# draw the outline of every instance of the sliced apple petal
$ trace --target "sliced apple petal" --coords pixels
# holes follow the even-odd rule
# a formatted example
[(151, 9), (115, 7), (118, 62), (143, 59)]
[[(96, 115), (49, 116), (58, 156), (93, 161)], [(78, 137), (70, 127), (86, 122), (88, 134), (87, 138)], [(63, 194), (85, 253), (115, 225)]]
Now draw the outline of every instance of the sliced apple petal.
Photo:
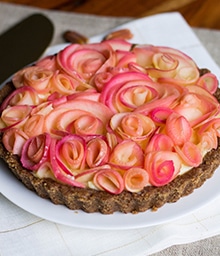
[(101, 169), (103, 170), (99, 170), (95, 175), (93, 179), (94, 184), (99, 188), (102, 190), (104, 190), (112, 194), (119, 194), (123, 191), (124, 187), (124, 181), (121, 175), (116, 170), (110, 169)]
[(149, 176), (146, 170), (137, 167), (135, 168), (131, 168), (125, 171), (124, 175), (123, 176), (124, 181), (126, 190), (130, 191), (131, 192), (138, 192), (142, 190), (145, 186), (149, 185)]
[(166, 133), (173, 141), (175, 145), (182, 145), (187, 141), (189, 141), (192, 134), (192, 129), (189, 123), (186, 118), (175, 113), (173, 113), (167, 118), (166, 125)]

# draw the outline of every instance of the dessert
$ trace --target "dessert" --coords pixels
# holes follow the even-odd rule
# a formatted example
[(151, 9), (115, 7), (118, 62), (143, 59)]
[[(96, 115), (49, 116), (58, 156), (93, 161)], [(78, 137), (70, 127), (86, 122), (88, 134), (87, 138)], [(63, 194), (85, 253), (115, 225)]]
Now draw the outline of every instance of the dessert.
[(166, 47), (147, 45), (133, 45), (125, 40), (114, 39), (92, 44), (71, 44), (55, 55), (47, 57), (19, 71), (13, 76), (12, 81), (6, 84), (1, 91), (0, 124), (1, 137), (0, 156), (8, 165), (11, 170), (29, 189), (34, 190), (40, 197), (49, 198), (54, 204), (63, 204), (74, 210), (80, 209), (87, 212), (100, 212), (104, 214), (110, 214), (116, 211), (136, 213), (151, 209), (155, 210), (166, 203), (173, 202), (191, 193), (209, 178), (220, 164), (219, 153), (220, 120), (219, 105), (220, 95), (216, 76), (206, 69), (200, 69), (191, 58), (178, 50)]

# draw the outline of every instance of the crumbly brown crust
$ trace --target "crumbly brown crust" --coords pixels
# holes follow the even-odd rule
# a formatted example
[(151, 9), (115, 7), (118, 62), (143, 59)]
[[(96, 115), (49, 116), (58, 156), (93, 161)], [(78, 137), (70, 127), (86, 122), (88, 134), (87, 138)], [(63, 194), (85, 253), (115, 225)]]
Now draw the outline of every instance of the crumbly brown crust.
[[(161, 187), (146, 187), (139, 193), (133, 193), (125, 191), (118, 195), (113, 195), (103, 191), (98, 191), (91, 189), (82, 189), (59, 183), (51, 179), (45, 178), (40, 179), (32, 175), (32, 173), (21, 166), (19, 158), (6, 150), (0, 141), (0, 156), (7, 164), (16, 177), (29, 189), (35, 191), (40, 196), (51, 200), (55, 204), (59, 204), (66, 205), (69, 209), (76, 210), (82, 210), (89, 213), (96, 212), (100, 212), (104, 214), (111, 214), (117, 211), (125, 213), (134, 213), (143, 212), (150, 209), (155, 210), (161, 207), (166, 203), (174, 203), (182, 197), (191, 194), (195, 189), (200, 187), (204, 182), (212, 176), (214, 172), (220, 164), (220, 141), (217, 149), (210, 151), (205, 157), (203, 162), (199, 167), (195, 168), (184, 174), (174, 179), (173, 181), (166, 185)], [(13, 86), (9, 82), (0, 93), (0, 101), (13, 90)], [(220, 102), (220, 89), (218, 89), (215, 95)]]

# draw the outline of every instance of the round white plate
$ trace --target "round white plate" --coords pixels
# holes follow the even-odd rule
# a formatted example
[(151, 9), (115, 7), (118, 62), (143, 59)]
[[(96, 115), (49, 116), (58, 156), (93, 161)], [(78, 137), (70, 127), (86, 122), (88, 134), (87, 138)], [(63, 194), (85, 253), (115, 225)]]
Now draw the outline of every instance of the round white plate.
[[(115, 213), (111, 215), (105, 215), (98, 213), (86, 213), (82, 211), (76, 211), (70, 210), (66, 207), (61, 205), (55, 205), (50, 201), (46, 199), (42, 199), (33, 192), (27, 189), (11, 172), (5, 164), (1, 160), (0, 165), (0, 192), (12, 202), (21, 208), (37, 216), (57, 223), (75, 227), (94, 229), (112, 229), (110, 230), (140, 228), (147, 227), (164, 223), (174, 220), (190, 213), (209, 203), (210, 202), (220, 195), (219, 183), (220, 177), (220, 168), (217, 169), (213, 177), (205, 182), (205, 183), (201, 188), (197, 189), (190, 195), (181, 199), (175, 203), (165, 205), (156, 212), (149, 211), (143, 212), (145, 213), (131, 214)], [(48, 49), (45, 54), (53, 54), (61, 49), (66, 45), (62, 44)]]

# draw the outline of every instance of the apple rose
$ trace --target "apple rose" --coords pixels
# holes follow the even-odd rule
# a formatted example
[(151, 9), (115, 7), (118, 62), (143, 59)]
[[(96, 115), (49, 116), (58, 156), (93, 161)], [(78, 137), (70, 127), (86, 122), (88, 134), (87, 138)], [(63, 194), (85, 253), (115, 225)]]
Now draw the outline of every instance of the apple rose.
[(77, 87), (79, 86), (79, 82), (73, 78), (69, 76), (66, 74), (59, 73), (59, 71), (56, 72), (55, 71), (51, 79), (50, 84), (51, 82), (50, 88), (51, 86), (51, 93), (56, 92), (60, 94), (61, 95), (69, 95), (75, 92)]
[(48, 134), (41, 134), (39, 135), (31, 138), (26, 141), (23, 147), (21, 155), (21, 162), (24, 167), (30, 170), (35, 171), (45, 162), (49, 160), (49, 150), (51, 142), (51, 136)]
[(121, 169), (128, 169), (132, 167), (139, 167), (143, 166), (144, 156), (143, 152), (140, 146), (135, 142), (131, 140), (125, 140), (120, 143), (116, 145), (110, 155), (109, 162), (109, 164)]
[(140, 191), (149, 184), (149, 177), (148, 172), (144, 169), (138, 167), (134, 167), (127, 170), (125, 172), (123, 176), (125, 186), (126, 190), (130, 191), (131, 192), (138, 192)]
[(166, 151), (153, 151), (155, 152), (151, 152), (147, 153), (145, 157), (144, 168), (148, 172), (150, 184), (154, 186), (162, 186), (168, 183), (174, 179), (179, 172), (181, 167), (181, 160), (177, 153), (176, 152)]
[(85, 136), (88, 135), (95, 135), (99, 134), (100, 135), (104, 133), (106, 125), (112, 114), (107, 108), (107, 107), (102, 104), (101, 103), (85, 99), (74, 99), (65, 102), (62, 104), (56, 106), (45, 118), (45, 127), (46, 131), (55, 134), (59, 131), (67, 132)]
[(7, 97), (6, 98), (1, 105), (0, 110), (0, 112), (9, 106), (22, 105), (26, 105), (35, 106), (41, 103), (42, 101), (39, 96), (36, 90), (28, 86), (22, 86), (14, 91)]
[(84, 167), (85, 144), (82, 138), (73, 135), (63, 137), (63, 139), (59, 140), (52, 138), (51, 143), (49, 150), (49, 157), (50, 161), (49, 166), (53, 175), (59, 182), (73, 186), (84, 188), (86, 186), (80, 182), (76, 181), (75, 176), (81, 167)]
[(40, 114), (36, 114), (31, 116), (26, 120), (26, 121), (23, 126), (23, 130), (28, 137), (31, 137), (39, 135), (45, 132), (45, 116)]
[(30, 114), (26, 119), (24, 124), (22, 126), (23, 131), (25, 132), (28, 137), (33, 137), (44, 133), (45, 131), (46, 133), (45, 120), (46, 116), (52, 111), (52, 104), (51, 104), (48, 102), (44, 102), (36, 106), (34, 106)]
[(16, 105), (7, 108), (2, 111), (0, 121), (0, 130), (3, 131), (4, 131), (13, 127), (21, 127), (30, 115), (31, 111), (32, 111), (32, 107), (27, 105)]
[(196, 83), (199, 77), (199, 71), (197, 66), (193, 60), (188, 56), (179, 50), (167, 47), (162, 47), (149, 45), (145, 45), (141, 46), (137, 45), (133, 50), (137, 57), (137, 63), (141, 66), (145, 68), (150, 77), (156, 81), (163, 83), (176, 83), (184, 85)]
[(21, 155), (22, 150), (24, 143), (30, 138), (20, 129), (16, 128), (12, 128), (10, 129), (9, 129), (3, 133), (2, 141), (6, 149), (10, 152), (14, 154)]
[(109, 107), (114, 113), (119, 112), (125, 112), (134, 110), (138, 106), (142, 105), (155, 99), (158, 98), (158, 93), (155, 89), (151, 82), (151, 81), (147, 75), (135, 72), (125, 72), (123, 73), (119, 73), (113, 76), (105, 85), (101, 93), (100, 97), (100, 101)]
[(208, 91), (212, 94), (214, 94), (216, 91), (218, 87), (218, 81), (217, 77), (213, 74), (209, 72), (210, 73), (207, 73), (201, 76), (198, 80), (196, 84), (200, 86)]
[(181, 97), (178, 103), (173, 110), (186, 118), (189, 122), (192, 127), (199, 126), (204, 122), (205, 122), (213, 116), (215, 116), (220, 113), (218, 112), (220, 111), (219, 104), (214, 96), (204, 89), (198, 86), (194, 85), (188, 87), (189, 93)]
[(95, 74), (92, 81), (91, 81), (94, 86), (97, 90), (97, 91), (101, 92), (106, 83), (108, 83), (113, 76), (112, 72), (110, 71), (105, 71), (107, 72), (102, 72)]
[(203, 132), (204, 133), (199, 133), (199, 144), (198, 142), (197, 146), (200, 150), (201, 154), (204, 156), (206, 152), (208, 152), (213, 149), (216, 149), (218, 146), (218, 138), (216, 135), (216, 130), (212, 128), (209, 128), (209, 129)]
[(123, 178), (120, 174), (120, 173), (115, 170), (111, 169), (103, 168), (105, 169), (101, 169), (97, 172), (95, 174), (93, 178), (93, 182), (95, 186), (99, 188), (100, 190), (104, 190), (110, 193), (115, 194), (120, 194), (124, 189), (124, 182)]
[(193, 132), (189, 122), (188, 121), (185, 117), (178, 114), (174, 112), (168, 117), (166, 123), (165, 132), (172, 140), (175, 145), (182, 146), (185, 142), (189, 141), (191, 137)]
[[(202, 155), (200, 151), (201, 148), (200, 148), (196, 145), (193, 143), (189, 141), (188, 141), (184, 143), (182, 147), (178, 146), (175, 146), (175, 149), (176, 151), (182, 159), (185, 164), (192, 167), (196, 167), (200, 165), (202, 162)], [(207, 141), (207, 138), (206, 139)], [(208, 141), (207, 142), (208, 144)]]
[(197, 145), (200, 149), (201, 152), (205, 152), (203, 154), (209, 151), (214, 148), (215, 149), (217, 148), (218, 144), (218, 139), (220, 136), (220, 118), (214, 118), (206, 122), (200, 126), (196, 129), (197, 139)]
[(62, 70), (71, 76), (85, 82), (89, 82), (92, 77), (97, 73), (101, 72), (105, 72), (109, 67), (115, 66), (115, 55), (111, 45), (105, 42), (101, 43), (87, 44), (82, 45), (76, 44), (69, 45), (65, 49), (58, 53), (57, 57), (57, 61)]
[(106, 142), (101, 138), (97, 138), (99, 137), (92, 139), (88, 142), (87, 147), (86, 162), (89, 167), (92, 168), (106, 164), (108, 162), (109, 158), (110, 149)]
[(38, 93), (43, 94), (48, 93), (50, 89), (49, 86), (49, 82), (53, 74), (54, 73), (50, 70), (44, 69), (40, 67), (36, 66), (30, 66), (19, 71), (13, 76), (12, 80), (15, 87), (18, 88), (25, 85), (34, 88)]
[(58, 164), (61, 169), (66, 173), (72, 175), (76, 175), (79, 171), (84, 169), (85, 165), (86, 149), (86, 145), (84, 140), (80, 137), (76, 135), (68, 135), (57, 141), (55, 148), (55, 157)]
[(118, 113), (113, 116), (110, 121), (110, 126), (113, 131), (123, 139), (130, 139), (138, 143), (146, 142), (153, 132), (155, 131), (156, 127), (153, 121), (148, 117), (144, 115), (139, 113), (129, 112), (126, 112), (122, 113)]
[(162, 84), (156, 83), (151, 80), (147, 75), (139, 72), (135, 72), (128, 72), (120, 73), (116, 74), (110, 81), (106, 83), (101, 93), (100, 97), (100, 101), (109, 107), (114, 113), (121, 112), (129, 112), (135, 110), (135, 112), (139, 112), (147, 114), (156, 107), (160, 106), (169, 107), (186, 89), (181, 87), (177, 85), (172, 85), (166, 84), (166, 87)]

